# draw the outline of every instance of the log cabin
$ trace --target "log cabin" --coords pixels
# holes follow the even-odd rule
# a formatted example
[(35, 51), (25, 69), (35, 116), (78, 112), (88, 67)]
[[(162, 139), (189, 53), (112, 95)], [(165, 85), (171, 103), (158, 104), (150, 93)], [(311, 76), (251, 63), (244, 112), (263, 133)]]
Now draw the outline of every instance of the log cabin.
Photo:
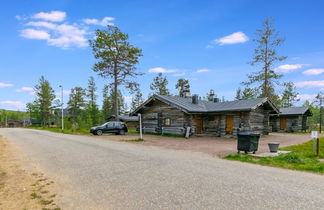
[(271, 115), (270, 118), (270, 123), (272, 127), (272, 131), (275, 132), (281, 131), (290, 132), (296, 132), (305, 131), (309, 128), (307, 124), (307, 117), (312, 116), (312, 114), (311, 110), (307, 107), (302, 106), (300, 107), (293, 107), (281, 108), (279, 114)]
[(271, 130), (269, 123), (269, 118), (270, 114), (278, 114), (279, 110), (275, 106), (268, 98), (262, 98), (241, 100), (221, 102), (216, 98), (211, 98), (204, 100), (199, 99), (198, 94), (191, 97), (168, 96), (162, 95), (153, 95), (134, 111), (131, 115), (136, 115), (141, 112), (142, 118), (143, 133), (168, 134), (185, 135), (186, 129), (190, 128), (191, 134), (203, 136), (215, 136), (236, 135), (238, 131), (248, 131), (260, 134), (268, 134)]

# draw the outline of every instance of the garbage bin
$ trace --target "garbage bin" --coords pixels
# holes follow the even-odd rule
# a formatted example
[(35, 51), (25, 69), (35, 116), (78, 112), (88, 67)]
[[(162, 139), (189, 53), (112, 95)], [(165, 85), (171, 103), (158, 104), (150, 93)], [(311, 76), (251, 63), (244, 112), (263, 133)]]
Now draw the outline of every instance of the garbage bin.
[(239, 132), (237, 135), (238, 139), (237, 144), (237, 149), (239, 154), (241, 152), (239, 151), (244, 151), (245, 153), (252, 152), (255, 154), (255, 153), (258, 149), (259, 140), (260, 136), (260, 134), (257, 134), (249, 132)]

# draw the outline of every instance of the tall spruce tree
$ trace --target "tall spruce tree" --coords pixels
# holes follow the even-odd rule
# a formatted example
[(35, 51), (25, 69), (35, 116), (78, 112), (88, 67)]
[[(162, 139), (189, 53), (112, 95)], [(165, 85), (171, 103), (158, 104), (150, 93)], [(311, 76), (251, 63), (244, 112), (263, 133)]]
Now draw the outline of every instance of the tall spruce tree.
[(136, 65), (139, 61), (139, 57), (142, 56), (142, 52), (139, 48), (135, 47), (129, 43), (127, 34), (121, 32), (117, 27), (108, 25), (106, 30), (96, 30), (96, 35), (94, 39), (89, 41), (91, 47), (95, 57), (98, 61), (94, 64), (93, 69), (96, 72), (101, 76), (105, 78), (111, 79), (111, 82), (108, 84), (110, 88), (113, 88), (113, 93), (116, 93), (113, 97), (114, 107), (114, 113), (116, 116), (117, 121), (118, 119), (119, 112), (118, 108), (120, 107), (118, 103), (118, 87), (123, 86), (131, 90), (136, 89), (138, 85), (135, 81), (129, 80), (135, 77), (142, 74), (136, 71)]
[(183, 78), (180, 78), (177, 83), (175, 87), (179, 90), (179, 95), (180, 97), (184, 97), (186, 93), (190, 93), (190, 86), (189, 81)]
[(39, 83), (34, 87), (34, 91), (36, 96), (36, 98), (32, 105), (31, 103), (28, 107), (32, 109), (30, 110), (38, 111), (39, 116), (42, 126), (50, 125), (50, 121), (52, 116), (53, 108), (52, 103), (55, 98), (54, 90), (52, 88), (49, 82), (45, 78), (44, 76), (40, 76)]
[(109, 89), (108, 85), (105, 85), (103, 89), (103, 98), (102, 111), (102, 115), (103, 121), (105, 121), (109, 118), (108, 117), (112, 115), (113, 111), (113, 105), (110, 99), (109, 90)]
[(90, 121), (91, 122), (88, 122), (91, 126), (94, 125), (98, 124), (100, 115), (98, 106), (96, 101), (97, 99), (97, 94), (96, 96), (97, 87), (94, 78), (91, 76), (88, 81), (88, 86), (86, 90), (87, 103), (86, 108), (86, 112)]
[(79, 120), (84, 109), (86, 104), (85, 99), (86, 93), (84, 89), (80, 87), (76, 87), (71, 89), (71, 92), (69, 96), (68, 107), (69, 114), (71, 118), (72, 126), (72, 130), (75, 131), (78, 129), (78, 120)]
[(242, 83), (247, 86), (253, 85), (256, 86), (258, 97), (267, 97), (275, 101), (277, 100), (277, 96), (275, 92), (275, 88), (276, 84), (280, 84), (278, 80), (283, 76), (274, 70), (274, 66), (277, 62), (285, 60), (287, 57), (278, 55), (277, 49), (284, 41), (284, 39), (278, 37), (278, 33), (273, 25), (273, 20), (270, 16), (262, 23), (262, 28), (257, 30), (256, 34), (258, 38), (253, 40), (257, 45), (256, 49), (254, 51), (254, 55), (252, 61), (249, 63), (253, 66), (260, 66), (261, 69), (257, 72), (252, 73), (248, 75), (248, 81)]
[(157, 76), (153, 79), (153, 83), (150, 85), (150, 89), (154, 92), (154, 94), (164, 95), (168, 95), (170, 94), (168, 88), (167, 90), (168, 81), (166, 77), (163, 77), (162, 73), (159, 73), (158, 76)]

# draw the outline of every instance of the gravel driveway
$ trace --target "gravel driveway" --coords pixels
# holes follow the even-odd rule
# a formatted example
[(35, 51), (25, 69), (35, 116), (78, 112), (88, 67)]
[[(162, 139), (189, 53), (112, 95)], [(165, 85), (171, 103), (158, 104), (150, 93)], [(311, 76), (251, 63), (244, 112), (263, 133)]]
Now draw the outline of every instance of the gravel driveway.
[(62, 200), (58, 204), (64, 209), (323, 209), (324, 203), (324, 177), (314, 174), (260, 166), (216, 158), (200, 153), (195, 153), (188, 151), (179, 151), (112, 141), (107, 141), (94, 137), (58, 134), (45, 131), (22, 129), (0, 129), (0, 133), (27, 155), (28, 159), (42, 168), (47, 176), (54, 180), (61, 189)]
[[(237, 141), (235, 138), (213, 137), (191, 137), (190, 139), (180, 138), (175, 138), (165, 137), (153, 135), (144, 135), (145, 142), (135, 142), (135, 144), (140, 144), (150, 146), (156, 146), (170, 149), (183, 150), (188, 150), (196, 152), (200, 152), (208, 154), (214, 156), (220, 156), (220, 157), (237, 152)], [(260, 139), (258, 153), (269, 152), (268, 143), (271, 142), (279, 142), (281, 147), (304, 143), (310, 140), (310, 134), (300, 134), (278, 133), (271, 133), (268, 135), (262, 136)], [(130, 134), (125, 136), (115, 135), (104, 135), (98, 138), (113, 140), (133, 139), (138, 138), (138, 134)]]

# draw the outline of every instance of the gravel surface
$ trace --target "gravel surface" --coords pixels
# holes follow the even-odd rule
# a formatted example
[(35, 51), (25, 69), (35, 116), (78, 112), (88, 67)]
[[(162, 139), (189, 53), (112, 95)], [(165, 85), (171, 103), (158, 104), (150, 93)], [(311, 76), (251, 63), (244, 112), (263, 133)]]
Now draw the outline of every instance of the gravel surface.
[(106, 140), (94, 137), (67, 135), (36, 130), (22, 129), (0, 129), (0, 134), (6, 137), (13, 144), (19, 147), (29, 157), (30, 161), (36, 163), (45, 170), (45, 174), (55, 180), (57, 184), (61, 186), (63, 199), (59, 205), (64, 209), (323, 209), (324, 203), (324, 177), (320, 175), (261, 166), (225, 160), (194, 152), (173, 150)]
[[(218, 156), (222, 157), (227, 155), (232, 154), (237, 152), (237, 138), (213, 137), (192, 137), (188, 139), (182, 138), (173, 138), (155, 135), (144, 135), (145, 142), (136, 142), (136, 144), (140, 144), (150, 146), (156, 146), (170, 149), (183, 150), (188, 150), (196, 152), (200, 152), (214, 156)], [(310, 140), (310, 134), (277, 133), (270, 133), (269, 135), (265, 135), (261, 136), (257, 153), (269, 152), (268, 142), (279, 142), (281, 147), (304, 143)], [(117, 141), (130, 139), (134, 139), (138, 138), (138, 134), (128, 134), (124, 136), (111, 134), (106, 134), (96, 138), (101, 138), (111, 140), (117, 140)]]

